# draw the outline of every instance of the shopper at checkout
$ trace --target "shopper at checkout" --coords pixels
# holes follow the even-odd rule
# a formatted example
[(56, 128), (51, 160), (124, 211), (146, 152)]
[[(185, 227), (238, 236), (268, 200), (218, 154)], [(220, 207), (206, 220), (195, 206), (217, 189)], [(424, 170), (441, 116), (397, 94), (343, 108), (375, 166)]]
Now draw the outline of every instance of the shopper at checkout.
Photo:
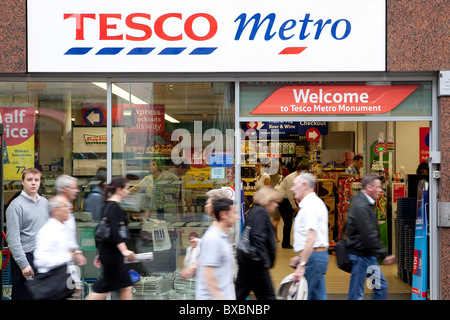
[(363, 166), (363, 157), (360, 155), (355, 155), (352, 160), (352, 164), (347, 168), (346, 173), (347, 174), (352, 175), (356, 175), (360, 176), (361, 175), (360, 171)]

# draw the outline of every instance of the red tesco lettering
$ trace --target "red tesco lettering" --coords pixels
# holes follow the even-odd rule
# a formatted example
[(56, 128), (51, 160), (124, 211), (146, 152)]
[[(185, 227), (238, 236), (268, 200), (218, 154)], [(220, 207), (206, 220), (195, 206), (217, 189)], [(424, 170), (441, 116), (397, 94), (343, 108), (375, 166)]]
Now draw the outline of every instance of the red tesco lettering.
[[(127, 33), (125, 35), (119, 31), (122, 23), (122, 14), (110, 13), (106, 14), (82, 13), (64, 13), (64, 20), (69, 19), (75, 19), (76, 27), (75, 40), (85, 40), (85, 26), (91, 19), (98, 23), (99, 31), (99, 40), (123, 40), (136, 41), (144, 41), (150, 39), (154, 33), (158, 38), (168, 41), (178, 41), (183, 39), (183, 33), (180, 29), (180, 34), (168, 35), (164, 30), (164, 25), (171, 23), (175, 19), (183, 21), (183, 17), (181, 13), (169, 13), (162, 15), (156, 19), (153, 26), (153, 31), (149, 24), (151, 21), (151, 15), (147, 13), (133, 13), (126, 16), (124, 20), (125, 26), (131, 30), (141, 31), (143, 35), (137, 36), (131, 35)], [(216, 19), (208, 13), (197, 13), (188, 17), (184, 22), (184, 34), (189, 38), (196, 41), (205, 41), (214, 37), (218, 29), (218, 24)], [(194, 22), (198, 19), (206, 19), (209, 25), (209, 31), (204, 35), (198, 35), (194, 29)], [(148, 20), (148, 24), (142, 22)], [(138, 23), (137, 19), (140, 19)]]

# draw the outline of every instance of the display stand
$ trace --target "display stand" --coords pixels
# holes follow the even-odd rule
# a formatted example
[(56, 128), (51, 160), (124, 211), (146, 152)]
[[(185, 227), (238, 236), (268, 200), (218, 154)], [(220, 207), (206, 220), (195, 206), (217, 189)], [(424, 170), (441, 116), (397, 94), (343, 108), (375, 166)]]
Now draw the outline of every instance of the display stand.
[[(83, 251), (83, 256), (85, 252), (96, 252), (97, 250), (95, 243), (95, 227), (83, 227), (79, 228), (80, 232), (80, 246)], [(87, 281), (86, 276), (85, 265), (80, 266), (80, 276), (82, 287), (81, 296), (83, 300), (89, 292), (88, 288), (91, 281)]]

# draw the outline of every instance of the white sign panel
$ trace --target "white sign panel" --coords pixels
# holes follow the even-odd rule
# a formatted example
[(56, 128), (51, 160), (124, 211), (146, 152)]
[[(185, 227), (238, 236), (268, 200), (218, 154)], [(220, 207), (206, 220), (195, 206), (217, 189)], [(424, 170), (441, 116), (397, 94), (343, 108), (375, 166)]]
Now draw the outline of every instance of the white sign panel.
[(438, 96), (450, 96), (450, 70), (446, 70), (448, 71), (440, 71), (439, 80), (439, 87)]
[(385, 71), (385, 9), (385, 0), (285, 0), (275, 2), (271, 0), (189, 0), (154, 1), (82, 0), (71, 1), (51, 0), (28, 0), (28, 72), (279, 72), (344, 71)]

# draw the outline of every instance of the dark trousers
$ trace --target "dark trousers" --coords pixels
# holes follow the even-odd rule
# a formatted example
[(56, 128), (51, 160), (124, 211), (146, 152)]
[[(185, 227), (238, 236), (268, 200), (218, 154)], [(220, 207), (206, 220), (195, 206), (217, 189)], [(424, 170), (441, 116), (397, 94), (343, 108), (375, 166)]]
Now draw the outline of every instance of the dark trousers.
[(235, 285), (236, 295), (236, 300), (246, 300), (250, 292), (253, 291), (255, 295), (258, 300), (275, 300), (275, 294), (269, 270), (262, 266), (254, 264), (239, 264), (239, 268)]
[[(31, 300), (32, 298), (30, 293), (26, 285), (26, 280), (22, 273), (22, 270), (11, 256), (10, 262), (12, 282), (12, 291), (11, 300)], [(30, 265), (33, 268), (35, 275), (37, 271), (35, 268), (33, 262), (34, 258), (33, 253), (26, 253), (26, 257)]]
[(288, 199), (284, 198), (282, 202), (279, 204), (279, 208), (278, 209), (283, 220), (284, 224), (283, 228), (283, 232), (282, 247), (286, 247), (290, 245), (291, 229), (292, 229), (293, 217), (295, 211), (292, 207)]

